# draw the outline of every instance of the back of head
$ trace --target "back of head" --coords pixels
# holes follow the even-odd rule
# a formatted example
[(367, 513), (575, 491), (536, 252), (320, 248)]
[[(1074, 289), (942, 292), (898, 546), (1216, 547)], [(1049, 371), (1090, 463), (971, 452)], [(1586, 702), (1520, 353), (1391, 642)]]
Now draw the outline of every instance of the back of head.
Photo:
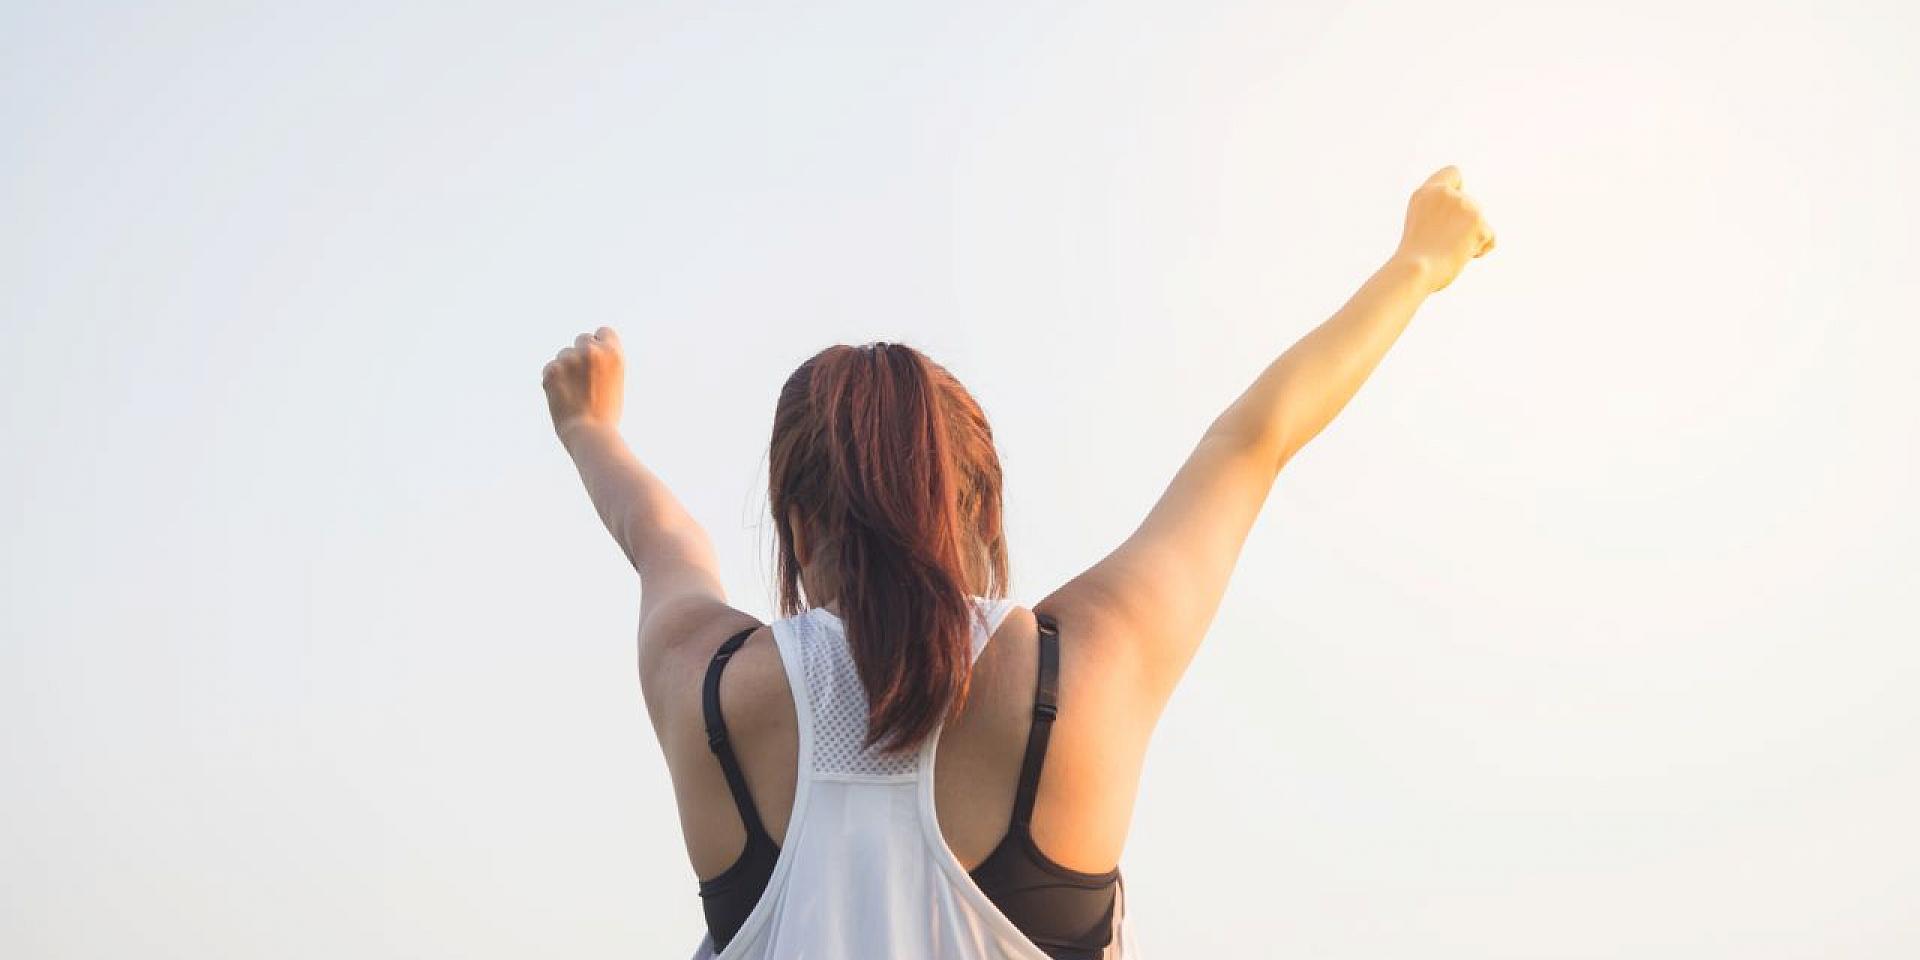
[[(862, 346), (832, 345), (798, 366), (778, 398), (769, 459), (770, 502), (779, 540), (778, 574), (780, 613), (791, 616), (826, 600), (836, 601), (869, 706), (868, 741), (890, 749), (911, 749), (924, 741), (965, 700), (971, 669), (972, 596), (1004, 597), (1009, 574), (1001, 511), (1001, 470), (989, 426), (977, 402), (949, 372), (912, 347), (880, 340)], [(809, 566), (827, 583), (831, 598), (803, 598), (795, 523), (800, 524)]]

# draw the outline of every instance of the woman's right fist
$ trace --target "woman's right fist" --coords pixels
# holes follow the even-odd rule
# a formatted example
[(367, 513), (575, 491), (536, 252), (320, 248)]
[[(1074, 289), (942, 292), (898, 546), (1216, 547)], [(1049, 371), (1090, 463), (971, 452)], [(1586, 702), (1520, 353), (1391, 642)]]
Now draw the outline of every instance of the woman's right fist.
[(1409, 201), (1402, 238), (1394, 256), (1419, 264), (1432, 292), (1442, 290), (1456, 278), (1468, 260), (1479, 257), (1493, 249), (1495, 237), (1474, 201), (1461, 191), (1461, 173), (1455, 166), (1447, 166), (1431, 175), (1413, 194)]
[(614, 328), (602, 326), (592, 333), (580, 333), (571, 346), (563, 348), (542, 368), (542, 384), (548, 400), (551, 419), (556, 432), (564, 442), (570, 424), (588, 421), (616, 427), (621, 417), (624, 386), (624, 354), (620, 338)]

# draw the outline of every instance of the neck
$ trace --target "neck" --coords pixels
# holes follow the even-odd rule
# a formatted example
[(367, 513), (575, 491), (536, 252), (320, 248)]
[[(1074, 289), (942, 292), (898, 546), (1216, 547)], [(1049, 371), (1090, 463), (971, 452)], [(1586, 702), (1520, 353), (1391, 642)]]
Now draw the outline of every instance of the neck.
[[(832, 572), (817, 562), (810, 562), (802, 565), (800, 582), (808, 607), (826, 607), (838, 617), (841, 613), (837, 601), (839, 585)], [(980, 586), (986, 579), (983, 559), (975, 558), (974, 579), (968, 586), (972, 595), (981, 593)]]
[(838, 585), (831, 573), (818, 563), (808, 563), (803, 566), (800, 576), (801, 585), (809, 607), (829, 607), (837, 617), (841, 611), (834, 605), (838, 592)]

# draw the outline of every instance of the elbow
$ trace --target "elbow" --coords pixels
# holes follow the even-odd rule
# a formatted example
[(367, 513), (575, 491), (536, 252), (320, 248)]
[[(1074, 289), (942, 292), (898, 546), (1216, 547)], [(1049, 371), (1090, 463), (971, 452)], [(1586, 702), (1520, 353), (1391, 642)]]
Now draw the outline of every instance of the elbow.
[(1276, 415), (1253, 417), (1235, 416), (1235, 411), (1230, 410), (1212, 424), (1207, 435), (1208, 440), (1236, 453), (1264, 464), (1276, 475), (1299, 447), (1294, 442), (1294, 434), (1284, 417)]

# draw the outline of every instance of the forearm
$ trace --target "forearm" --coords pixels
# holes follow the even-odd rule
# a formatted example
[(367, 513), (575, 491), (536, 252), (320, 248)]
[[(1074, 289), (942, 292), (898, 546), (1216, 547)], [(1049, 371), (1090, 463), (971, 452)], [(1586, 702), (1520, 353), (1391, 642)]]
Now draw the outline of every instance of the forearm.
[(1212, 431), (1227, 434), (1256, 447), (1276, 471), (1332, 421), (1371, 374), (1429, 294), (1427, 269), (1416, 260), (1395, 256), (1382, 265), (1335, 314), (1300, 339), (1261, 373), (1251, 386), (1213, 423)]
[(645, 582), (650, 561), (670, 551), (682, 555), (692, 552), (710, 560), (711, 546), (701, 529), (659, 477), (641, 463), (613, 426), (581, 419), (570, 423), (560, 430), (560, 439), (573, 460), (599, 517)]

